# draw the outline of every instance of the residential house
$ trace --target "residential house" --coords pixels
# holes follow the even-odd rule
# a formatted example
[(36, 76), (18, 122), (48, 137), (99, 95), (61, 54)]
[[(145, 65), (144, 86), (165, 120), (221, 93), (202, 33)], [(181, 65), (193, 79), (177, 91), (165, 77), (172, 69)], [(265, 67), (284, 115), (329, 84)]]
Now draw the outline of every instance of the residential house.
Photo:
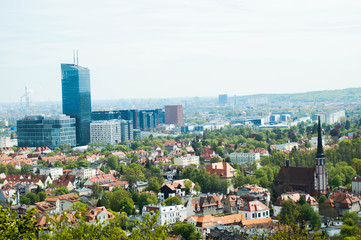
[(92, 207), (87, 210), (86, 219), (86, 221), (90, 223), (94, 223), (107, 224), (109, 220), (114, 219), (114, 214), (108, 211), (107, 210), (105, 207)]
[(271, 195), (268, 189), (257, 186), (259, 185), (253, 184), (254, 185), (246, 184), (245, 184), (240, 187), (236, 189), (234, 189), (233, 193), (238, 196), (239, 196), (248, 201), (258, 200), (262, 202), (266, 205), (269, 206), (271, 198)]
[(84, 188), (85, 187), (91, 188), (94, 183), (98, 183), (100, 185), (114, 182), (116, 181), (113, 175), (108, 174), (104, 174), (104, 175), (97, 176), (88, 178), (84, 184)]
[(361, 177), (359, 176), (355, 177), (352, 180), (352, 193), (357, 194), (359, 194), (360, 196), (361, 192)]
[(251, 201), (247, 203), (243, 204), (245, 205), (239, 209), (239, 213), (242, 213), (245, 217), (247, 219), (252, 219), (269, 218), (270, 216), (270, 212), (268, 207), (259, 201), (255, 200), (257, 201)]
[(223, 206), (224, 212), (225, 213), (237, 213), (240, 208), (244, 206), (244, 202), (242, 198), (238, 197), (235, 195), (228, 195), (223, 197), (221, 201)]
[[(185, 183), (187, 181), (191, 181), (188, 179), (183, 179), (181, 180), (174, 180), (170, 183), (163, 183), (163, 184), (160, 190), (160, 193), (158, 194), (160, 201), (163, 201), (169, 197), (178, 196), (185, 196), (186, 192), (186, 188)], [(192, 181), (191, 184), (190, 191), (192, 194), (195, 185)]]
[(234, 175), (236, 172), (236, 171), (229, 163), (225, 162), (216, 162), (218, 163), (213, 163), (209, 165), (206, 169), (210, 174), (215, 174), (222, 179), (226, 179), (230, 180)]
[(186, 203), (185, 206), (187, 210), (187, 216), (198, 215), (216, 214), (220, 214), (223, 213), (223, 205), (220, 198), (217, 194), (212, 194), (214, 195), (210, 195), (195, 197), (190, 198)]
[(74, 186), (70, 180), (54, 180), (52, 184), (53, 186), (53, 187), (57, 188), (64, 187), (68, 189), (69, 191), (69, 192), (73, 190), (74, 190)]
[(351, 194), (344, 192), (333, 192), (329, 198), (325, 200), (325, 203), (329, 205), (331, 207), (336, 209), (339, 216), (341, 216), (346, 212), (358, 212), (361, 210), (360, 207), (360, 199), (352, 194)]
[(279, 212), (280, 213), (282, 208), (281, 205), (283, 201), (290, 199), (296, 203), (301, 199), (301, 196), (303, 196), (305, 200), (305, 202), (311, 205), (314, 211), (318, 212), (319, 210), (319, 205), (317, 201), (310, 195), (305, 193), (296, 192), (292, 192), (290, 193), (286, 193), (279, 196), (273, 205), (274, 213), (273, 211), (273, 216), (278, 216)]

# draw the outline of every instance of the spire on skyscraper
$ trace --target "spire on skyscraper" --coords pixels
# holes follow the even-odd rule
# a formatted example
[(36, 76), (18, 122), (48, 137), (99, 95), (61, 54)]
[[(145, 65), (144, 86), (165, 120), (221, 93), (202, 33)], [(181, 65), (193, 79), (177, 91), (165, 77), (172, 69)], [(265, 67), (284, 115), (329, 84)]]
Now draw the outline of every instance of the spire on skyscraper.
[(318, 136), (317, 153), (316, 158), (324, 158), (325, 156), (323, 150), (322, 137), (321, 133), (321, 129), (320, 116), (318, 116)]

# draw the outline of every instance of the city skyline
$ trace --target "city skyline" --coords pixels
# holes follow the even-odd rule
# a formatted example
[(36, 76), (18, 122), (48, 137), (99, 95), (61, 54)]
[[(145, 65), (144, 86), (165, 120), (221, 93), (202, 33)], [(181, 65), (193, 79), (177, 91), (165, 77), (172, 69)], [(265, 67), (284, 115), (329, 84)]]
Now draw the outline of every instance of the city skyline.
[(23, 1), (19, 4), (11, 2), (4, 3), (1, 10), (0, 19), (8, 24), (0, 26), (0, 69), (2, 81), (6, 88), (0, 88), (0, 102), (18, 102), (26, 86), (33, 91), (30, 97), (33, 102), (46, 101), (61, 101), (61, 85), (59, 79), (59, 64), (64, 62), (73, 63), (72, 49), (79, 49), (79, 64), (92, 69), (92, 99), (99, 100), (146, 98), (190, 97), (197, 96), (216, 96), (225, 92), (228, 96), (266, 93), (291, 93), (359, 87), (361, 50), (358, 46), (361, 39), (361, 3), (357, 1), (321, 1), (316, 3), (307, 0), (301, 3), (256, 1), (221, 1), (188, 1), (128, 2), (110, 1), (106, 4), (94, 1), (71, 2), (71, 9), (62, 1), (41, 1), (34, 3)]

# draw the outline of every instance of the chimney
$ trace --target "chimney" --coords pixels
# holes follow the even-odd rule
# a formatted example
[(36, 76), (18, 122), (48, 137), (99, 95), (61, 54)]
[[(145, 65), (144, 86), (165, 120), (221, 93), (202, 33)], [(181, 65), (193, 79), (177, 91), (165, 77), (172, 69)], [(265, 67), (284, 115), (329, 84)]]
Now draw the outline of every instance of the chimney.
[(289, 159), (286, 159), (286, 168), (290, 167), (289, 166)]

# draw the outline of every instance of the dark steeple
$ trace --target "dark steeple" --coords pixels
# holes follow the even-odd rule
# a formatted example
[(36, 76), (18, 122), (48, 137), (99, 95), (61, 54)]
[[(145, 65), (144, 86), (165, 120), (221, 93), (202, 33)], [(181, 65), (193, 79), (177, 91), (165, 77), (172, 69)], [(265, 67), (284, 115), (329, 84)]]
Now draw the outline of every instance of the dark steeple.
[(318, 138), (317, 153), (316, 158), (325, 158), (325, 156), (323, 150), (322, 140), (321, 129), (320, 116), (318, 116)]

